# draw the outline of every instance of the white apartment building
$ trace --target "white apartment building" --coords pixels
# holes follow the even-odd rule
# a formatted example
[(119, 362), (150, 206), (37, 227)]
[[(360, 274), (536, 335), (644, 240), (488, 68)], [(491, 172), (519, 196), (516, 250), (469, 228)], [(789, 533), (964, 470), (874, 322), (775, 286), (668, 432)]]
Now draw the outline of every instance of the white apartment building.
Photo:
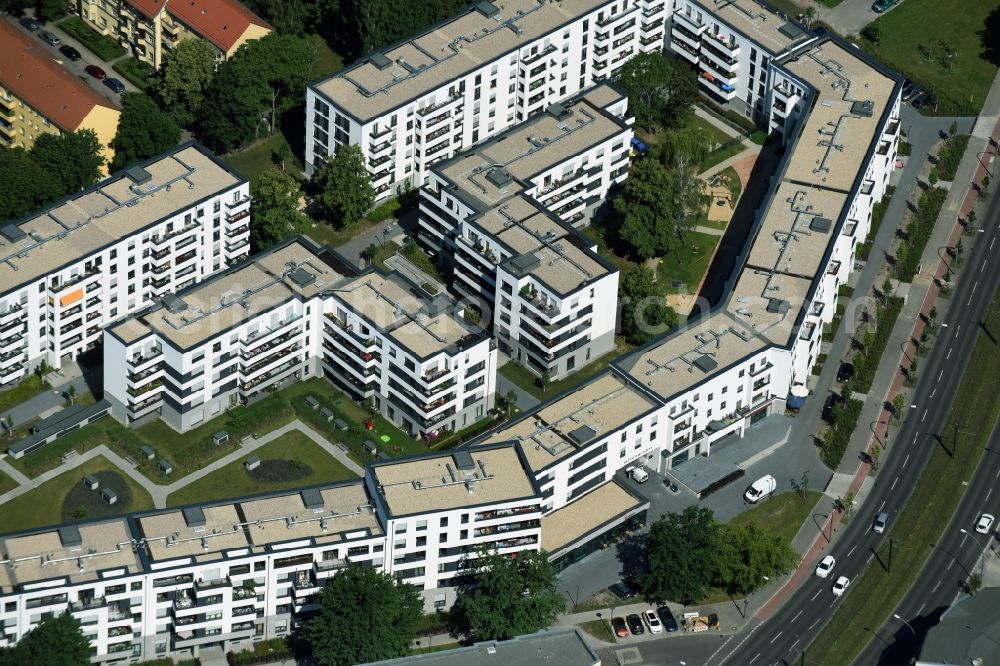
[(186, 287), (246, 257), (249, 251), (249, 183), (200, 145), (189, 142), (169, 152), (129, 168), (28, 217), (0, 227), (0, 385), (19, 380), (43, 360), (55, 368), (98, 344), (108, 323), (146, 307), (172, 291)]
[(504, 0), (496, 2), (483, 1), (407, 40), (371, 54), (331, 78), (309, 85), (306, 100), (306, 169), (309, 174), (341, 145), (360, 145), (379, 199), (388, 198), (401, 189), (423, 185), (432, 164), (473, 146), (618, 73), (631, 54), (662, 50), (669, 0)]
[(421, 189), (419, 240), (452, 276), (451, 287), (458, 297), (474, 305), (491, 328), (502, 351), (538, 375), (548, 372), (552, 378), (566, 376), (614, 347), (618, 271), (599, 256), (592, 244), (573, 228), (587, 223), (594, 209), (604, 201), (611, 186), (627, 179), (632, 129), (624, 117), (628, 100), (616, 89), (604, 83), (567, 102), (551, 105), (545, 112), (432, 168), (426, 185)]
[(751, 0), (673, 0), (670, 20), (669, 51), (696, 68), (701, 89), (712, 99), (721, 104), (727, 104), (763, 126), (768, 117), (770, 92), (774, 82), (769, 71), (773, 61), (782, 59), (794, 50), (815, 41), (817, 37), (776, 10)]
[(289, 381), (323, 374), (359, 402), (369, 399), (392, 423), (416, 436), (435, 437), (439, 432), (459, 429), (480, 420), (494, 404), (496, 351), (488, 336), (466, 324), (445, 294), (434, 297), (396, 273), (384, 274), (372, 268), (361, 274), (334, 253), (298, 236), (192, 288), (165, 297), (161, 304), (109, 328), (105, 336), (105, 396), (112, 404), (112, 413), (126, 424), (155, 413), (178, 431), (185, 431), (235, 405), (261, 397), (265, 391)]
[(217, 645), (228, 651), (249, 647), (255, 641), (285, 635), (316, 606), (313, 597), (328, 579), (352, 561), (393, 574), (422, 592), (427, 612), (453, 604), (455, 591), (448, 581), (465, 572), (480, 547), (507, 554), (540, 549), (540, 495), (518, 444), (503, 444), (388, 461), (369, 466), (363, 479), (308, 489), (132, 515), (119, 518), (0, 536), (3, 554), (0, 569), (0, 646), (13, 644), (49, 614), (73, 613), (92, 642), (94, 664), (197, 656), (199, 649)]

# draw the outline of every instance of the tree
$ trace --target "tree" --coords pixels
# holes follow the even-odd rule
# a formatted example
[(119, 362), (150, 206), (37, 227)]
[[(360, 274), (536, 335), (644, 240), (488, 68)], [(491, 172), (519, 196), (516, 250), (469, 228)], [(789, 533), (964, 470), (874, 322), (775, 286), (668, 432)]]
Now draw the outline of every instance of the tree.
[(972, 597), (981, 589), (982, 583), (981, 575), (977, 572), (974, 572), (968, 576), (967, 586), (968, 592)]
[(897, 420), (901, 418), (903, 410), (905, 406), (905, 397), (902, 393), (895, 395), (892, 401), (893, 414)]
[(117, 131), (111, 145), (115, 152), (111, 167), (112, 172), (122, 169), (131, 164), (165, 152), (177, 144), (181, 135), (181, 130), (170, 115), (161, 110), (153, 100), (145, 94), (128, 92), (122, 95), (122, 111)]
[(4, 423), (5, 427), (8, 433), (8, 437), (12, 439), (14, 428), (14, 421), (11, 415), (9, 415), (5, 418)]
[(252, 189), (254, 212), (251, 222), (250, 238), (254, 248), (258, 251), (285, 240), (303, 231), (308, 223), (308, 219), (299, 208), (301, 193), (298, 181), (293, 177), (273, 169), (268, 169), (262, 173), (257, 183)]
[(90, 666), (90, 643), (81, 631), (79, 622), (68, 612), (42, 620), (37, 627), (23, 637), (15, 646), (0, 653), (0, 664), (30, 664), (34, 666)]
[(340, 4), (340, 12), (344, 14), (344, 31), (348, 36), (345, 45), (352, 55), (359, 55), (381, 48), (413, 34), (462, 9), (467, 4), (462, 0), (425, 0), (421, 2), (400, 2), (396, 0), (346, 0)]
[(152, 84), (151, 91), (161, 104), (170, 114), (178, 125), (187, 126), (192, 123), (215, 73), (214, 48), (207, 40), (195, 39), (183, 40), (168, 52), (159, 72)]
[(546, 369), (538, 378), (538, 382), (540, 385), (543, 393), (545, 393), (552, 381), (551, 373)]
[(732, 594), (746, 595), (751, 593), (771, 577), (782, 574), (793, 568), (798, 563), (798, 556), (788, 543), (778, 536), (765, 531), (754, 523), (739, 526), (724, 525), (720, 527), (720, 542), (716, 554), (716, 567), (719, 584)]
[(817, 12), (815, 7), (809, 6), (804, 10), (803, 17), (803, 22), (806, 27), (809, 28), (813, 22), (817, 19)]
[(37, 138), (30, 154), (42, 170), (50, 174), (60, 185), (60, 196), (78, 191), (94, 183), (101, 177), (105, 159), (101, 153), (102, 147), (94, 131), (86, 129), (71, 133), (63, 133), (59, 135), (45, 133)]
[(8, 220), (22, 217), (56, 199), (64, 193), (62, 184), (56, 179), (55, 175), (44, 170), (28, 151), (20, 147), (0, 149), (0, 173), (4, 174), (0, 181), (0, 220)]
[(983, 29), (978, 32), (982, 49), (980, 54), (982, 58), (995, 65), (1000, 66), (1000, 7), (996, 7), (986, 18)]
[(667, 328), (677, 324), (677, 313), (666, 305), (664, 297), (657, 292), (654, 282), (654, 274), (642, 265), (635, 269), (627, 272), (621, 278), (620, 294), (623, 302), (621, 329), (623, 335), (630, 344), (639, 345), (647, 342)]
[(884, 28), (882, 22), (877, 20), (863, 27), (861, 34), (864, 38), (876, 45), (880, 44), (882, 38), (884, 34)]
[(75, 385), (70, 385), (66, 391), (67, 400), (71, 405), (75, 404), (75, 399), (77, 396), (77, 390)]
[(408, 654), (410, 641), (416, 636), (422, 619), (422, 601), (412, 586), (398, 582), (389, 574), (353, 562), (329, 580), (317, 595), (318, 612), (302, 629), (302, 637), (310, 647), (314, 658), (325, 666), (344, 666), (401, 657)]
[(636, 256), (645, 259), (661, 254), (672, 245), (675, 231), (668, 192), (672, 182), (668, 169), (656, 160), (639, 160), (633, 165), (623, 193), (614, 199), (613, 207), (623, 217), (618, 231), (620, 239), (628, 245)]
[(694, 71), (680, 60), (669, 60), (658, 52), (637, 54), (625, 63), (618, 82), (628, 96), (630, 110), (634, 113), (637, 123), (648, 131), (656, 129), (673, 129), (681, 127), (691, 112), (692, 105), (698, 94), (698, 87)]
[(36, 12), (36, 17), (46, 22), (54, 22), (66, 15), (67, 4), (62, 0), (36, 0), (35, 4)]
[(335, 227), (342, 228), (350, 226), (364, 215), (374, 205), (375, 195), (360, 147), (355, 145), (342, 146), (333, 157), (325, 160), (314, 173), (314, 181), (323, 189), (317, 199), (330, 218)]
[(517, 405), (517, 394), (512, 390), (511, 390), (504, 394), (497, 395), (495, 399), (495, 408), (497, 412), (505, 416), (509, 416), (511, 411)]
[(878, 443), (875, 443), (872, 447), (869, 452), (871, 456), (873, 461), (872, 468), (873, 471), (877, 471), (878, 468), (881, 451), (882, 450)]
[(670, 600), (688, 605), (704, 597), (715, 578), (716, 556), (715, 552), (719, 542), (719, 529), (711, 510), (696, 506), (689, 506), (681, 513), (671, 513), (652, 524), (645, 543), (646, 571), (640, 575), (638, 581), (647, 601), (652, 604)]
[(654, 150), (655, 157), (668, 167), (674, 166), (680, 161), (699, 163), (703, 162), (708, 155), (714, 148), (712, 138), (706, 129), (700, 126), (693, 126), (679, 128), (662, 135)]
[(519, 635), (534, 633), (551, 625), (565, 608), (565, 602), (558, 588), (557, 572), (550, 562), (545, 552), (523, 551), (513, 556), (481, 552), (479, 557), (474, 560), (475, 574), (471, 582), (460, 589), (453, 612), (469, 636), (474, 640), (507, 640)]
[(798, 482), (797, 487), (799, 493), (801, 498), (805, 500), (807, 496), (809, 488), (809, 475), (808, 470), (804, 470)]
[(364, 260), (370, 264), (379, 253), (379, 246), (374, 243), (370, 243), (365, 249), (361, 251), (360, 255)]

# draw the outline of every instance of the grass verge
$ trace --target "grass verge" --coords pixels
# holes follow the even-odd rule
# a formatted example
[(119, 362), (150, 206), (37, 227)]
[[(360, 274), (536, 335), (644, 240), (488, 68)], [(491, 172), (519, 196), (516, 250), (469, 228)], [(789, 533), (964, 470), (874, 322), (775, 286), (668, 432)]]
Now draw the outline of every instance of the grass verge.
[(296, 430), (285, 434), (245, 457), (257, 456), (261, 461), (261, 467), (253, 471), (246, 471), (242, 459), (229, 464), (171, 494), (167, 499), (168, 506), (174, 506), (270, 491), (291, 489), (353, 478), (357, 476), (331, 456), (302, 432)]
[(605, 370), (613, 360), (631, 351), (632, 347), (625, 342), (623, 338), (616, 337), (616, 348), (608, 353), (591, 361), (576, 372), (561, 380), (553, 381), (543, 390), (536, 375), (522, 365), (512, 361), (500, 368), (499, 373), (517, 386), (543, 401), (560, 394), (570, 388), (587, 380)]
[(657, 280), (669, 289), (671, 285), (678, 282), (685, 285), (687, 293), (694, 293), (708, 269), (710, 259), (722, 237), (718, 235), (708, 234), (696, 231), (686, 231), (685, 236), (685, 243), (677, 248), (675, 252), (663, 256), (657, 268)]
[[(103, 505), (107, 509), (100, 515), (91, 510), (81, 519), (86, 520), (153, 508), (153, 502), (147, 491), (102, 456), (99, 456), (42, 484), (37, 488), (25, 493), (2, 505), (5, 531), (15, 531), (64, 522), (63, 505), (67, 497), (78, 487), (82, 488), (81, 479), (87, 474), (113, 475), (114, 479), (108, 486), (119, 492), (119, 502), (113, 505)], [(131, 501), (123, 501), (122, 488), (127, 488)], [(99, 491), (90, 491), (96, 496)]]
[(607, 621), (603, 620), (594, 620), (586, 622), (580, 623), (579, 626), (585, 633), (600, 641), (615, 644), (617, 641), (609, 626)]
[[(289, 143), (281, 132), (276, 132), (263, 139), (224, 156), (224, 160), (249, 179), (251, 186), (255, 186), (261, 175), (265, 170), (281, 168), (277, 156), (283, 154), (292, 154)], [(293, 155), (290, 160), (286, 160), (285, 169), (286, 173), (295, 174), (301, 172), (304, 168), (298, 157)]]
[[(808, 653), (822, 656), (824, 663), (849, 664), (872, 637), (867, 628), (881, 626), (913, 583), (923, 564), (948, 523), (963, 495), (965, 487), (975, 471), (1000, 410), (1000, 393), (995, 390), (995, 379), (1000, 371), (1000, 349), (981, 333), (978, 338), (946, 422), (958, 424), (958, 443), (953, 457), (941, 447), (928, 442), (934, 448), (913, 494), (894, 523), (892, 531), (895, 542), (891, 572), (887, 573), (878, 565), (871, 566), (856, 580), (831, 620), (808, 648)], [(994, 331), (1000, 324), (1000, 298), (996, 294), (985, 327)], [(887, 561), (887, 544), (879, 552), (880, 561)]]
[(7, 492), (16, 488), (18, 484), (8, 475), (0, 470), (0, 495), (4, 494)]
[(102, 35), (93, 30), (79, 17), (72, 16), (60, 21), (57, 25), (70, 36), (77, 40), (86, 48), (99, 58), (106, 61), (112, 61), (125, 55), (127, 51), (112, 38), (106, 35)]
[[(5, 411), (38, 395), (45, 392), (47, 388), (41, 378), (35, 375), (30, 375), (12, 388), (6, 391), (0, 392), (0, 411)], [(14, 424), (15, 428), (19, 424)]]
[(937, 109), (923, 109), (938, 115), (970, 116), (978, 114), (998, 68), (982, 57), (983, 46), (980, 35), (988, 15), (997, 7), (995, 2), (968, 2), (964, 0), (906, 0), (872, 24), (881, 35), (878, 45), (862, 38), (864, 46), (886, 65), (921, 83), (925, 88), (934, 92), (938, 101)]
[(804, 522), (808, 519), (823, 493), (807, 490), (805, 500), (796, 492), (784, 492), (771, 497), (729, 521), (731, 526), (745, 526), (751, 524), (790, 543)]
[(113, 69), (138, 88), (144, 91), (149, 87), (149, 83), (148, 79), (153, 73), (152, 66), (135, 58), (129, 58), (119, 61), (113, 65)]

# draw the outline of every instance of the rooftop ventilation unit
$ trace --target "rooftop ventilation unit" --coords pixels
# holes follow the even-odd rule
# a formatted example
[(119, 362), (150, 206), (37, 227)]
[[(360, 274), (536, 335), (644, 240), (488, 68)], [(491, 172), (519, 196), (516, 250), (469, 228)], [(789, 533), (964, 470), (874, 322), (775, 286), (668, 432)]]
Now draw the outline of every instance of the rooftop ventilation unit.
[(204, 510), (200, 507), (193, 507), (181, 510), (186, 525), (189, 527), (204, 527), (206, 524), (206, 519), (204, 514)]
[(475, 4), (475, 10), (486, 18), (497, 19), (499, 18), (500, 11), (498, 7), (492, 3), (484, 0)]
[(289, 274), (289, 277), (294, 284), (301, 288), (303, 288), (313, 283), (316, 279), (316, 275), (308, 271), (301, 267), (298, 267)]
[(541, 264), (541, 260), (534, 254), (523, 254), (515, 257), (506, 262), (509, 270), (517, 276), (523, 276)]
[(568, 435), (577, 445), (582, 445), (590, 441), (596, 436), (597, 432), (594, 428), (586, 425), (583, 425), (569, 432)]
[(169, 312), (176, 314), (187, 310), (187, 303), (176, 295), (167, 293), (162, 299), (162, 302)]
[(718, 363), (710, 356), (703, 354), (693, 360), (693, 365), (706, 374), (714, 370), (718, 367)]
[(27, 237), (26, 236), (22, 229), (15, 224), (11, 223), (0, 227), (0, 234), (10, 242), (17, 242)]
[(134, 185), (143, 185), (151, 181), (152, 177), (148, 171), (142, 167), (137, 165), (129, 168), (125, 171), (125, 175)]
[(557, 102), (549, 106), (546, 110), (547, 114), (561, 121), (571, 115), (571, 111), (561, 104)]
[(370, 55), (368, 59), (371, 64), (372, 64), (380, 70), (385, 70), (392, 66), (392, 61), (384, 54), (380, 52), (375, 52)]
[(76, 547), (82, 545), (82, 540), (78, 526), (71, 525), (58, 528), (58, 534), (61, 544), (65, 547)]
[(453, 452), (452, 459), (457, 469), (463, 471), (475, 471), (475, 465), (470, 453), (466, 450), (460, 450)]
[(498, 167), (496, 167), (491, 169), (487, 172), (486, 179), (495, 186), (499, 188), (509, 185), (513, 180), (512, 175), (505, 169)]
[(771, 313), (785, 314), (789, 311), (790, 305), (788, 301), (783, 299), (771, 298), (768, 302), (766, 310)]
[(308, 489), (300, 491), (300, 496), (306, 509), (313, 510), (322, 509), (324, 505), (322, 494), (319, 489)]
[(824, 217), (814, 217), (811, 221), (809, 226), (811, 230), (823, 233), (829, 233), (832, 226), (832, 220)]
[(863, 117), (873, 117), (874, 105), (872, 100), (866, 100), (864, 101), (858, 101), (852, 102), (851, 109), (851, 113), (856, 116)]

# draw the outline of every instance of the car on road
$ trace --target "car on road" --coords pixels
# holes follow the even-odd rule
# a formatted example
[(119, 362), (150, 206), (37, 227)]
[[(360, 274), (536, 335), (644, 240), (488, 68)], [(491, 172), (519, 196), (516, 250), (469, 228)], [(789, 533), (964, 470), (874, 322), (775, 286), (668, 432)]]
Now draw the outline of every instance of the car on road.
[(667, 632), (673, 632), (678, 631), (679, 627), (677, 622), (668, 606), (662, 606), (657, 609), (657, 611), (660, 620)]
[(627, 637), (629, 633), (625, 620), (620, 617), (614, 617), (612, 620), (613, 631), (617, 637)]
[(637, 596), (638, 590), (629, 583), (621, 580), (612, 585), (607, 589), (623, 600), (628, 600)]
[(104, 85), (109, 88), (113, 91), (120, 94), (125, 92), (125, 86), (119, 79), (115, 78), (106, 78), (102, 81)]
[(47, 31), (44, 31), (39, 34), (39, 38), (51, 46), (55, 47), (61, 44), (61, 40), (58, 36), (51, 32)]
[(834, 411), (836, 406), (842, 401), (842, 397), (836, 393), (830, 393), (827, 398), (822, 409), (821, 418), (828, 423), (832, 423), (834, 418)]
[(832, 571), (835, 565), (835, 558), (831, 555), (828, 554), (818, 563), (815, 569), (815, 575), (821, 578), (827, 578)]
[(854, 367), (851, 363), (845, 362), (840, 365), (840, 366), (836, 375), (836, 380), (841, 383), (845, 382), (852, 378), (854, 373)]
[(988, 534), (995, 520), (993, 514), (983, 513), (980, 517), (976, 525), (975, 530), (978, 534)]
[(642, 616), (651, 633), (660, 633), (663, 631), (663, 627), (654, 610), (647, 610), (642, 613)]
[(749, 503), (753, 504), (758, 502), (763, 498), (773, 493), (776, 488), (776, 481), (772, 475), (766, 475), (753, 483), (746, 491), (743, 498)]
[(35, 19), (29, 16), (25, 16), (20, 19), (19, 23), (25, 28), (30, 31), (36, 31), (41, 27), (41, 23)]
[(60, 47), (59, 50), (69, 61), (75, 62), (81, 59), (81, 55), (79, 51), (70, 45), (67, 44)]
[(633, 635), (640, 635), (644, 633), (644, 627), (641, 619), (638, 614), (630, 614), (626, 617), (626, 621), (630, 630)]
[(886, 11), (896, 4), (897, 0), (876, 0), (871, 7), (873, 11), (877, 13), (881, 13)]
[(92, 77), (99, 80), (105, 79), (107, 75), (105, 71), (100, 67), (96, 65), (87, 65), (85, 68), (85, 72)]
[(878, 534), (882, 534), (885, 530), (889, 517), (888, 513), (884, 512), (880, 512), (877, 516), (873, 524), (873, 531)]
[(844, 576), (840, 576), (835, 582), (832, 588), (832, 592), (834, 596), (841, 596), (850, 584), (850, 580)]

